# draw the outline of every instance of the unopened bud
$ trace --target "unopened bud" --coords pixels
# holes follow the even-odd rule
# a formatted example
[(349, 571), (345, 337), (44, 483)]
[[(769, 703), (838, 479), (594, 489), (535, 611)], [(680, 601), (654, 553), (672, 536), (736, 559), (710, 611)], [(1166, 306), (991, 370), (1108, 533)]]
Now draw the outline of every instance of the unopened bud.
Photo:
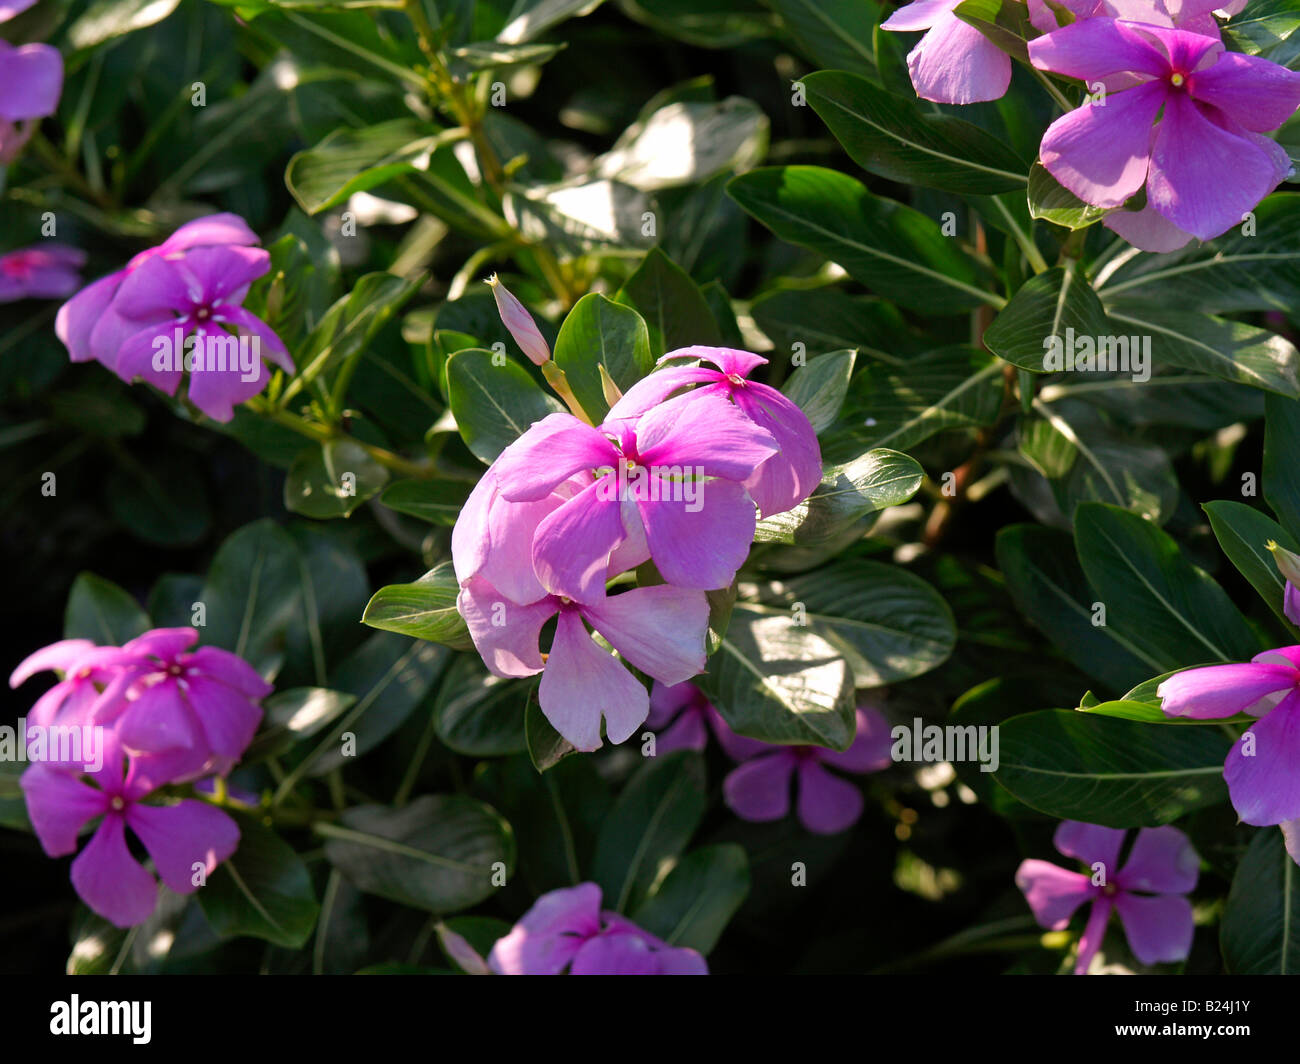
[(487, 282), (491, 288), (501, 320), (526, 356), (537, 365), (541, 366), (550, 360), (550, 349), (529, 312), (519, 300), (511, 294), (495, 274)]
[(1290, 583), (1300, 586), (1300, 556), (1282, 547), (1274, 541), (1270, 540), (1266, 543), (1266, 547), (1273, 555), (1274, 561), (1281, 575)]

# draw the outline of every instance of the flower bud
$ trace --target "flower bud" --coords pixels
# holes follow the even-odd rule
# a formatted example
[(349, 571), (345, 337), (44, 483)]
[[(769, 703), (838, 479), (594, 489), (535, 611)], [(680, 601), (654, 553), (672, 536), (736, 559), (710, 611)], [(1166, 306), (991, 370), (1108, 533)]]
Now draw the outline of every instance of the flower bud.
[(550, 349), (530, 313), (518, 299), (512, 295), (494, 274), (487, 282), (492, 290), (501, 320), (526, 356), (537, 365), (541, 366), (550, 360)]
[(1300, 556), (1280, 546), (1274, 541), (1270, 540), (1266, 544), (1266, 548), (1273, 554), (1273, 558), (1279, 572), (1288, 582), (1300, 586)]

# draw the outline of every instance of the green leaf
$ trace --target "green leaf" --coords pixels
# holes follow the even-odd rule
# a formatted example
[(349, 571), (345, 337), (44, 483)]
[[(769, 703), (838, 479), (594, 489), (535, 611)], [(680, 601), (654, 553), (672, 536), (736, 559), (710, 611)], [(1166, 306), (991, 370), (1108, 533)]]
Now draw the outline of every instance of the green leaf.
[(528, 753), (535, 768), (539, 773), (546, 772), (577, 750), (557, 732), (543, 713), (537, 701), (536, 689), (530, 689), (525, 710), (525, 736)]
[[(1182, 310), (1209, 313), (1274, 310), (1288, 311), (1293, 307), (1300, 282), (1300, 192), (1278, 192), (1268, 197), (1254, 209), (1254, 227), (1247, 236), (1240, 225), (1209, 242), (1193, 241), (1178, 251), (1159, 255), (1143, 254), (1126, 258), (1097, 284), (1105, 302), (1119, 306), (1176, 306)], [(1300, 14), (1291, 15), (1300, 26)]]
[(1220, 928), (1220, 943), (1227, 972), (1236, 975), (1300, 974), (1300, 868), (1286, 850), (1282, 831), (1267, 827), (1257, 831), (1233, 878)]
[(515, 845), (511, 828), (492, 807), (468, 797), (424, 795), (400, 809), (377, 805), (358, 806), (344, 811), (339, 824), (318, 823), (317, 831), (325, 837), (325, 852), (329, 862), (360, 890), (412, 907), (443, 914), (468, 908), (486, 899), (498, 888), (494, 881), (498, 872), (508, 877), (515, 868)]
[(817, 252), (842, 266), (851, 276), (884, 297), (909, 308), (931, 314), (958, 314), (980, 305), (1001, 306), (1002, 298), (981, 288), (975, 266), (931, 218), (901, 204), (872, 194), (863, 184), (844, 174), (811, 165), (758, 169), (734, 178), (727, 186), (728, 195), (781, 239)]
[(438, 525), (453, 527), (469, 494), (469, 486), (459, 481), (432, 481), (411, 478), (394, 482), (387, 487), (380, 496), (380, 502), (387, 507)]
[(1293, 537), (1300, 538), (1300, 464), (1293, 459), (1300, 451), (1300, 404), (1271, 394), (1265, 401), (1265, 432), (1263, 454), (1262, 485), (1265, 498), (1283, 526)]
[(201, 598), (206, 607), (206, 627), (200, 630), (203, 643), (224, 648), (244, 658), (264, 675), (272, 674), (283, 661), (287, 627), (296, 617), (300, 604), (299, 553), (289, 535), (268, 518), (240, 528), (221, 544), (206, 577)]
[(356, 697), (350, 693), (315, 687), (304, 687), (277, 691), (264, 700), (265, 720), (263, 726), (241, 759), (244, 764), (282, 755), (298, 742), (312, 735), (341, 715), (355, 703)]
[(389, 585), (378, 589), (367, 605), (361, 621), (371, 627), (437, 643), (461, 650), (471, 649), (472, 645), (466, 625), (456, 606), (459, 588), (451, 561), (443, 561), (414, 583)]
[(727, 633), (709, 662), (707, 673), (695, 681), (707, 694), (734, 732), (771, 743), (816, 745), (845, 750), (853, 740), (855, 724), (852, 671), (838, 648), (808, 628), (796, 625), (790, 615), (774, 615), (739, 601), (734, 607)]
[(706, 804), (703, 758), (694, 751), (682, 750), (647, 760), (630, 779), (601, 826), (593, 860), (592, 877), (603, 889), (603, 907), (624, 913), (635, 912), (658, 877), (663, 863), (675, 859), (685, 848), (703, 816)]
[[(950, 656), (957, 638), (952, 612), (940, 594), (925, 581), (896, 565), (858, 559), (835, 563), (802, 576), (756, 586), (758, 600), (775, 614), (792, 617), (797, 612), (799, 620), (841, 652), (852, 669), (856, 688), (880, 686), (919, 676), (941, 665)], [(746, 608), (757, 611), (759, 607), (749, 603)]]
[(151, 628), (150, 619), (131, 595), (115, 584), (88, 572), (78, 574), (69, 593), (64, 616), (63, 639), (87, 639), (101, 645), (120, 645), (142, 634)]
[(318, 446), (310, 446), (301, 452), (290, 469), (284, 485), (284, 503), (288, 510), (318, 519), (347, 517), (363, 502), (377, 494), (389, 479), (388, 469), (372, 458), (357, 441), (349, 439), (332, 439)]
[(400, 118), (358, 129), (340, 128), (333, 131), (314, 147), (297, 153), (290, 159), (285, 172), (285, 185), (305, 212), (314, 214), (344, 202), (354, 193), (368, 190), (415, 169), (415, 160), (436, 146), (440, 130), (415, 118)]
[(438, 737), (452, 750), (470, 757), (497, 757), (525, 751), (527, 745), (524, 730), (525, 711), (531, 684), (528, 680), (504, 680), (489, 673), (476, 656), (464, 655), (454, 661), (440, 687), (433, 707), (434, 725)]
[(1189, 811), (1226, 800), (1222, 765), (1231, 741), (1217, 728), (1154, 728), (1147, 724), (1063, 710), (1046, 710), (1012, 718), (1000, 726), (1000, 766), (994, 773), (995, 779), (1021, 801), (1052, 816), (1120, 828), (1154, 826), (1172, 822)]
[(563, 50), (564, 44), (530, 44), (508, 45), (486, 40), (450, 49), (448, 54), (450, 71), (457, 80), (466, 81), (474, 73), (485, 70), (498, 70), (524, 65), (539, 65), (546, 62)]
[(531, 41), (548, 29), (573, 17), (590, 14), (603, 0), (532, 0), (526, 3), (513, 5), (517, 13), (497, 35), (496, 41), (513, 45)]
[(1178, 300), (1158, 304), (1106, 304), (1107, 314), (1116, 331), (1131, 332), (1130, 342), (1150, 336), (1151, 360), (1155, 365), (1180, 367), (1295, 398), (1300, 397), (1300, 353), (1289, 340), (1265, 329), (1239, 322), (1186, 311)]
[(615, 301), (636, 310), (648, 329), (650, 352), (655, 359), (674, 349), (695, 345), (715, 346), (722, 341), (716, 322), (706, 300), (695, 282), (660, 249), (653, 247), (617, 294)]
[(909, 332), (907, 322), (892, 304), (870, 296), (852, 296), (834, 289), (779, 290), (763, 296), (751, 304), (750, 312), (759, 326), (779, 350), (799, 351), (793, 345), (802, 344), (804, 350), (814, 353), (851, 349), (874, 360), (900, 366), (919, 350), (917, 339)]
[[(985, 331), (984, 343), (993, 353), (1019, 367), (1038, 373), (1051, 372), (1049, 357), (1049, 341), (1053, 347), (1067, 344), (1067, 329), (1079, 336), (1094, 340), (1110, 334), (1100, 300), (1073, 264), (1069, 268), (1056, 267), (1033, 277), (1021, 287)], [(1065, 368), (1064, 358), (1059, 368)]]
[(1075, 536), (1080, 562), (1099, 601), (1105, 605), (1105, 621), (1133, 644), (1144, 648), (1144, 656), (1159, 662), (1158, 671), (1167, 671), (1195, 661), (1246, 661), (1261, 649), (1254, 633), (1220, 586), (1209, 575), (1183, 558), (1175, 541), (1151, 522), (1119, 508), (1101, 503), (1082, 503), (1075, 512)]
[(801, 51), (820, 68), (875, 71), (875, 58), (872, 42), (873, 30), (880, 18), (880, 7), (871, 0), (766, 0), (767, 5), (781, 15), (786, 28)]
[(996, 137), (968, 122), (943, 114), (925, 114), (911, 99), (893, 95), (864, 78), (840, 71), (820, 71), (804, 77), (808, 101), (854, 161), (870, 172), (898, 182), (968, 194), (994, 194), (1025, 187), (1029, 167)]
[(1220, 546), (1234, 565), (1259, 593), (1273, 612), (1296, 635), (1295, 629), (1285, 615), (1283, 606), (1285, 583), (1266, 544), (1272, 541), (1293, 552), (1300, 551), (1300, 544), (1277, 523), (1259, 511), (1245, 504), (1229, 500), (1216, 500), (1203, 505)]
[[(1084, 202), (1059, 183), (1041, 163), (1035, 162), (1030, 169), (1028, 181), (1028, 205), (1031, 218), (1045, 220), (1072, 230), (1083, 229), (1098, 221), (1108, 213), (1106, 209), (1098, 208)], [(1156, 256), (1139, 256), (1143, 259), (1154, 259)]]
[(131, 533), (146, 542), (171, 547), (179, 547), (195, 543), (205, 535), (211, 523), (211, 510), (203, 479), (194, 475), (194, 470), (174, 455), (160, 454), (146, 464), (126, 455), (114, 466), (107, 479), (106, 492), (111, 512)]
[(239, 818), (240, 844), (233, 856), (220, 864), (198, 893), (199, 903), (212, 930), (221, 937), (253, 936), (289, 949), (299, 949), (306, 943), (315, 925), (319, 910), (308, 870), (296, 853), (276, 834), (250, 818)]
[(173, 13), (181, 0), (95, 0), (66, 30), (67, 42), (76, 50), (88, 49), (112, 39), (158, 23)]
[(647, 325), (632, 307), (618, 304), (595, 292), (581, 298), (566, 317), (559, 331), (553, 356), (556, 364), (566, 374), (569, 384), (583, 409), (598, 423), (608, 414), (609, 405), (605, 400), (600, 371), (601, 366), (622, 392), (653, 371), (654, 363)]
[(940, 431), (988, 427), (997, 420), (1003, 401), (1002, 365), (986, 354), (966, 347), (949, 347), (912, 360), (905, 369), (895, 370), (885, 366), (870, 366), (853, 379), (840, 420), (822, 439), (823, 460), (844, 460), (873, 447), (911, 448)]
[(797, 368), (782, 387), (783, 393), (803, 410), (815, 432), (820, 434), (835, 421), (845, 398), (857, 355), (856, 350), (839, 350), (818, 356)]
[(675, 946), (692, 948), (706, 955), (712, 950), (731, 919), (747, 897), (750, 887), (749, 864), (745, 850), (738, 844), (722, 844), (692, 851), (676, 863), (666, 877), (656, 885), (631, 918), (637, 925)]
[(488, 465), (535, 422), (563, 408), (559, 401), (548, 395), (521, 366), (512, 361), (495, 358), (493, 352), (483, 349), (472, 348), (454, 352), (447, 361), (448, 402), (461, 436), (471, 451)]
[(336, 301), (307, 338), (301, 354), (296, 360), (300, 370), (285, 392), (286, 401), (322, 374), (365, 350), (377, 334), (418, 290), (423, 278), (400, 278), (388, 273), (371, 273), (361, 277), (350, 292)]
[(782, 543), (801, 547), (814, 548), (833, 544), (848, 530), (880, 510), (909, 501), (919, 489), (924, 473), (914, 459), (900, 452), (881, 448), (867, 452), (853, 462), (825, 468), (822, 482), (806, 500), (789, 511), (762, 519), (756, 527), (755, 541), (761, 543)]
[(1095, 595), (1075, 557), (1069, 535), (1034, 525), (1018, 524), (1001, 529), (996, 538), (996, 559), (1016, 607), (1074, 664), (1111, 690), (1123, 691), (1163, 665), (1148, 654), (1143, 640), (1133, 640), (1114, 627), (1093, 625)]

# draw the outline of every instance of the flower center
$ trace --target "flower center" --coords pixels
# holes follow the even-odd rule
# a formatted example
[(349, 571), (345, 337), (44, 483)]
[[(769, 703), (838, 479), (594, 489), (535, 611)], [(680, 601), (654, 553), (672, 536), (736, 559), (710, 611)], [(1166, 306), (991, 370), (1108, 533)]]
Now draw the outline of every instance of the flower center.
[(174, 677), (184, 676), (185, 670), (181, 665), (175, 663), (168, 666), (166, 669), (167, 674)]
[(729, 373), (726, 378), (732, 385), (739, 387), (743, 387), (747, 384), (746, 380), (737, 373)]
[(125, 807), (125, 801), (120, 795), (118, 796), (113, 796), (110, 802), (110, 808), (116, 812), (121, 812)]
[(1182, 73), (1178, 72), (1174, 72), (1170, 77), (1170, 82), (1173, 87), (1178, 88), (1182, 87), (1185, 83), (1186, 79)]
[(206, 306), (201, 306), (195, 311), (194, 315), (196, 320), (202, 322), (210, 320), (212, 316), (212, 311), (210, 307)]
[(1117, 884), (1109, 882), (1103, 886), (1102, 891), (1103, 895), (1107, 897), (1113, 897), (1119, 893), (1119, 889)]

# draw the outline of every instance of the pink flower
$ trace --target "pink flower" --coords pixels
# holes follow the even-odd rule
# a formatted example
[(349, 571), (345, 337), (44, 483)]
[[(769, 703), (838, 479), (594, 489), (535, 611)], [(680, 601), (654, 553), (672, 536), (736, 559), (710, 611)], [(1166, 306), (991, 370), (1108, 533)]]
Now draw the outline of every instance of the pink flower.
[(113, 300), (116, 310), (135, 330), (120, 347), (116, 363), (117, 374), (128, 382), (137, 376), (173, 395), (182, 380), (182, 366), (188, 370), (188, 400), (213, 419), (224, 423), (232, 418), (234, 406), (262, 392), (271, 376), (262, 355), (291, 372), (294, 366), (281, 339), (263, 322), (241, 307), (251, 282), (269, 271), (270, 255), (262, 249), (233, 246), (194, 248), (181, 257), (152, 256), (123, 281)]
[(488, 965), (494, 974), (508, 975), (707, 975), (707, 961), (694, 949), (674, 947), (639, 928), (620, 914), (601, 910), (602, 889), (595, 883), (584, 883), (574, 887), (555, 890), (540, 897), (509, 933), (497, 941), (489, 954)]
[(72, 863), (71, 880), (78, 894), (93, 911), (121, 928), (143, 923), (154, 911), (157, 895), (156, 879), (132, 855), (125, 840), (127, 827), (141, 841), (166, 886), (180, 894), (192, 894), (211, 872), (238, 847), (239, 828), (227, 814), (199, 800), (187, 799), (174, 804), (147, 804), (146, 799), (170, 779), (152, 774), (146, 763), (125, 756), (115, 735), (106, 731), (104, 766), (94, 774), (40, 763), (28, 768), (21, 778), (30, 820), (44, 851), (53, 858), (77, 852), (81, 828), (98, 816), (103, 818), (85, 847)]
[(800, 408), (777, 389), (747, 377), (768, 360), (748, 351), (718, 347), (696, 346), (668, 352), (659, 363), (694, 358), (718, 367), (696, 366), (661, 369), (638, 382), (612, 407), (605, 424), (636, 418), (680, 389), (694, 387), (685, 394), (695, 398), (719, 397), (731, 400), (755, 425), (770, 432), (780, 450), (757, 465), (745, 485), (763, 517), (787, 511), (802, 502), (818, 487), (823, 474), (819, 442), (807, 417)]
[(874, 708), (861, 707), (856, 711), (857, 731), (852, 745), (842, 753), (815, 746), (771, 746), (764, 743), (756, 755), (744, 755), (748, 758), (723, 780), (724, 803), (743, 820), (762, 822), (782, 819), (790, 811), (792, 779), (797, 779), (799, 820), (808, 831), (819, 834), (836, 834), (854, 825), (863, 813), (863, 796), (857, 787), (826, 770), (828, 766), (858, 775), (878, 771), (890, 764), (890, 727), (882, 714)]
[(42, 246), (38, 245), (0, 255), (0, 303), (10, 302), (26, 298), (44, 299), (63, 298), (77, 289), (81, 282), (78, 270), (85, 264), (85, 254), (80, 249), (54, 244)]
[(38, 119), (55, 113), (62, 88), (63, 64), (59, 51), (50, 45), (35, 43), (16, 46), (0, 39), (0, 119), (12, 122)]
[(199, 637), (193, 628), (153, 629), (122, 646), (118, 672), (107, 684), (89, 714), (94, 723), (112, 725), (127, 754), (147, 762), (149, 774), (179, 781), (228, 772), (250, 744), (263, 715), (256, 702), (273, 690), (242, 658), (216, 647), (201, 647), (191, 653), (185, 652)]
[(1190, 951), (1194, 930), (1192, 906), (1185, 895), (1195, 888), (1199, 873), (1199, 859), (1185, 834), (1170, 826), (1139, 831), (1126, 862), (1120, 869), (1118, 863), (1126, 831), (1066, 820), (1059, 825), (1054, 840), (1057, 850), (1090, 866), (1090, 873), (1073, 872), (1043, 860), (1024, 860), (1016, 873), (1016, 881), (1041, 927), (1062, 931), (1080, 905), (1092, 900), (1092, 908), (1080, 942), (1075, 974), (1085, 974), (1102, 941), (1112, 909), (1118, 911), (1129, 944), (1138, 960), (1147, 965), (1184, 960)]
[(122, 318), (114, 304), (117, 293), (123, 281), (152, 257), (178, 258), (195, 248), (230, 245), (247, 246), (258, 244), (258, 238), (241, 218), (232, 214), (214, 214), (182, 225), (162, 244), (139, 253), (121, 270), (93, 282), (61, 307), (56, 318), (55, 332), (68, 349), (72, 361), (79, 362), (95, 359), (115, 371), (119, 349), (138, 328), (132, 322)]
[(96, 646), (86, 639), (68, 639), (51, 644), (31, 654), (18, 665), (9, 679), (10, 688), (16, 688), (37, 672), (56, 670), (63, 673), (63, 677), (39, 697), (27, 715), (30, 724), (44, 728), (55, 726), (77, 727), (90, 723), (90, 714), (104, 686), (119, 674), (122, 655), (119, 648)]
[[(479, 653), (492, 674), (508, 678), (544, 672), (537, 695), (540, 708), (557, 732), (577, 749), (587, 751), (600, 748), (602, 716), (610, 743), (625, 742), (646, 719), (650, 705), (645, 688), (586, 632), (588, 623), (629, 663), (662, 683), (675, 684), (700, 673), (705, 665), (704, 639), (710, 610), (704, 592), (660, 585), (635, 589), (587, 603), (551, 594), (526, 606), (512, 602), (480, 576), (463, 581), (456, 603)], [(550, 651), (544, 660), (538, 645), (543, 624), (559, 615)]]
[(1202, 719), (1221, 719), (1244, 713), (1260, 718), (1236, 741), (1225, 761), (1224, 776), (1232, 803), (1243, 821), (1256, 826), (1275, 825), (1300, 817), (1300, 688), (1300, 645), (1263, 652), (1248, 662), (1187, 669), (1164, 680), (1157, 689), (1163, 711), (1169, 716)]
[(908, 71), (918, 97), (940, 103), (963, 104), (1000, 99), (1007, 91), (1011, 75), (1011, 58), (974, 27), (952, 13), (962, 0), (915, 0), (899, 9), (881, 25), (883, 29), (894, 31), (927, 31), (907, 57)]
[(0, 23), (6, 22), (22, 12), (33, 6), (36, 0), (0, 0)]
[(640, 555), (631, 565), (652, 557), (665, 580), (674, 586), (704, 590), (728, 586), (747, 556), (756, 524), (754, 505), (744, 485), (758, 466), (778, 449), (772, 434), (747, 419), (737, 406), (715, 395), (696, 399), (688, 394), (655, 406), (636, 419), (609, 420), (599, 430), (566, 413), (552, 414), (535, 424), (499, 456), (493, 466), (499, 495), (512, 502), (543, 501), (577, 473), (593, 474), (592, 482), (541, 519), (532, 542), (532, 564), (541, 585), (553, 593), (589, 602), (602, 596), (613, 553), (628, 541)]
[(1140, 212), (1114, 212), (1106, 224), (1138, 246), (1166, 251), (1185, 243), (1189, 235), (1208, 240), (1238, 224), (1292, 170), (1288, 153), (1262, 133), (1280, 127), (1300, 105), (1300, 75), (1263, 59), (1226, 51), (1217, 37), (1108, 17), (1079, 21), (1028, 43), (1033, 66), (1107, 87), (1103, 103), (1088, 103), (1054, 121), (1045, 133), (1040, 150), (1041, 162), (1063, 186), (1094, 207), (1119, 207), (1146, 186), (1147, 209)]

